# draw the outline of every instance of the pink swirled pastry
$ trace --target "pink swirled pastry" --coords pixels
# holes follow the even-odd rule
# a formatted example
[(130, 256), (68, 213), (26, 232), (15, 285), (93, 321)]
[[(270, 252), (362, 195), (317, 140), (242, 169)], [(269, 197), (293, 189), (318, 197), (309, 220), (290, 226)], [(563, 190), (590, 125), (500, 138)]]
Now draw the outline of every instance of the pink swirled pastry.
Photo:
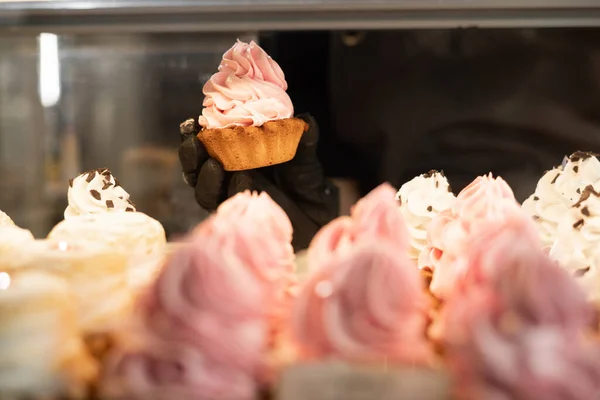
[(202, 115), (199, 119), (200, 125), (210, 129), (230, 127), (235, 125), (244, 126), (260, 126), (269, 121), (293, 117), (293, 107), (290, 97), (286, 94), (287, 86), (284, 74), (278, 64), (259, 46), (253, 41), (246, 43), (238, 40), (223, 56), (218, 72), (211, 76), (203, 88), (204, 98)]
[(308, 252), (309, 267), (313, 269), (317, 268), (335, 254), (342, 254), (348, 252), (354, 244), (364, 240), (373, 240), (390, 242), (397, 250), (399, 254), (405, 253), (409, 246), (409, 239), (406, 225), (398, 209), (395, 198), (395, 190), (391, 185), (383, 183), (357, 202), (351, 211), (351, 217), (342, 216), (336, 219), (321, 229), (315, 236), (309, 247)]
[(283, 72), (277, 63), (259, 46), (255, 42), (245, 43), (238, 40), (236, 44), (224, 54), (218, 70), (206, 83), (203, 88), (204, 98), (202, 114), (199, 118), (199, 124), (203, 129), (196, 134), (205, 146), (209, 154), (223, 165), (225, 170), (230, 171), (253, 169), (286, 162), (294, 157), (301, 137), (308, 128), (308, 124), (302, 119), (293, 117), (294, 109), (290, 98), (286, 92), (287, 86)]
[(230, 251), (223, 243), (224, 238), (207, 228), (213, 235), (199, 234), (172, 256), (155, 283), (139, 303), (139, 318), (130, 331), (121, 336), (116, 352), (111, 357), (104, 385), (104, 392), (108, 398), (137, 399), (147, 398), (160, 399), (253, 399), (257, 379), (263, 372), (263, 353), (267, 344), (267, 324), (264, 287), (243, 264), (240, 253)]
[(470, 399), (498, 398), (517, 399), (590, 399), (600, 391), (600, 349), (597, 344), (586, 341), (583, 335), (590, 319), (590, 311), (583, 294), (573, 280), (544, 254), (539, 243), (539, 248), (524, 246), (520, 241), (530, 241), (531, 232), (520, 231), (508, 223), (504, 232), (494, 236), (499, 244), (479, 242), (477, 253), (482, 254), (486, 248), (492, 250), (487, 260), (480, 268), (493, 267), (479, 273), (477, 285), (467, 285), (449, 301), (445, 309), (443, 338), (447, 346), (447, 360), (461, 398)]
[(380, 363), (385, 361), (396, 362), (425, 363), (431, 355), (424, 337), (426, 300), (423, 293), (420, 274), (407, 258), (401, 256), (391, 242), (379, 241), (375, 237), (355, 245), (350, 251), (334, 255), (313, 274), (296, 301), (293, 311), (292, 322), (293, 335), (298, 345), (301, 356), (306, 359), (330, 358), (353, 362)]
[(510, 188), (502, 178), (493, 178), (491, 174), (476, 179), (459, 194), (452, 209), (438, 214), (431, 223), (428, 230), (428, 244), (419, 258), (419, 267), (423, 269), (430, 269), (434, 271), (430, 289), (433, 294), (439, 298), (444, 299), (448, 298), (454, 289), (457, 280), (464, 272), (464, 263), (461, 261), (471, 242), (479, 230), (483, 231), (492, 224), (502, 220), (508, 211), (518, 206)]

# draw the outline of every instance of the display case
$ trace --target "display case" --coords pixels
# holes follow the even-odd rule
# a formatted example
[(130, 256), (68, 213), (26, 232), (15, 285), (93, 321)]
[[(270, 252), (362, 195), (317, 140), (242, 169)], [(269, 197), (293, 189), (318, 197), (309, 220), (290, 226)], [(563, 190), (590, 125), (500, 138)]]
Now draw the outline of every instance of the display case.
[[(600, 5), (595, 1), (499, 1), (320, 1), (168, 1), (66, 1), (0, 1), (0, 144), (0, 171), (0, 207), (13, 216), (17, 222), (32, 229), (36, 235), (43, 235), (59, 220), (65, 203), (64, 182), (79, 171), (102, 166), (110, 167), (125, 183), (144, 210), (169, 225), (172, 196), (179, 172), (176, 154), (178, 122), (199, 113), (202, 100), (201, 85), (210, 75), (224, 49), (237, 38), (258, 38), (274, 44), (284, 32), (305, 32), (307, 41), (314, 40), (313, 47), (304, 46), (302, 52), (313, 52), (323, 59), (334, 57), (333, 61), (322, 61), (310, 72), (323, 82), (314, 105), (302, 106), (304, 111), (341, 116), (335, 99), (323, 100), (331, 79), (323, 77), (342, 56), (324, 49), (327, 42), (355, 40), (355, 32), (365, 30), (420, 29), (416, 31), (399, 31), (396, 39), (404, 43), (426, 41), (430, 49), (448, 46), (452, 30), (439, 31), (443, 28), (479, 27), (483, 28), (594, 27), (600, 22)], [(190, 223), (172, 221), (174, 233), (187, 228), (205, 215), (192, 204), (177, 204), (191, 213)], [(339, 169), (351, 171), (354, 167), (337, 161), (339, 157), (331, 155), (330, 175), (345, 175)], [(517, 41), (525, 42), (537, 34), (531, 30), (519, 30)], [(341, 146), (324, 144), (322, 152), (334, 154)], [(146, 164), (147, 172), (140, 174), (129, 165)], [(179, 202), (194, 202), (189, 192)], [(395, 182), (399, 178), (388, 174), (380, 177)], [(147, 179), (159, 170), (160, 179)], [(560, 42), (562, 34), (555, 34), (554, 42)], [(327, 129), (328, 121), (318, 121)], [(353, 183), (343, 187), (353, 191)]]

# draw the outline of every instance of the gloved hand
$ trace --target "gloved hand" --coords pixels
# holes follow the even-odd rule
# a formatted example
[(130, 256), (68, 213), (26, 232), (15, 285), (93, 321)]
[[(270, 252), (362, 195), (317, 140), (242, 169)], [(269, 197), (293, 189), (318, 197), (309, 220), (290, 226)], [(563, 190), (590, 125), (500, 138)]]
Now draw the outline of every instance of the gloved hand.
[(204, 146), (197, 137), (200, 128), (194, 119), (187, 120), (180, 125), (180, 129), (182, 142), (179, 149), (179, 156), (185, 180), (195, 191), (195, 198), (199, 205), (210, 211), (214, 211), (221, 202), (238, 193), (248, 190), (264, 191), (285, 210), (291, 221), (294, 229), (293, 245), (296, 251), (306, 248), (317, 230), (339, 214), (339, 193), (337, 187), (324, 177), (321, 165), (316, 156), (316, 148), (319, 136), (319, 131), (315, 120), (309, 115), (297, 116), (309, 123), (309, 129), (303, 134), (294, 159), (286, 163), (254, 170), (234, 172), (226, 172), (218, 161), (209, 156)]

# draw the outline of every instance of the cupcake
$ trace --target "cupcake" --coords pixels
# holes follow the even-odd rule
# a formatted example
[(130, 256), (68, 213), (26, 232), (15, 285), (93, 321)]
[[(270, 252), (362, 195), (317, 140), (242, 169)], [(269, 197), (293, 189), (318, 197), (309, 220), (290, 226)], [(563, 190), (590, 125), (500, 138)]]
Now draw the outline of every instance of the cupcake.
[(10, 217), (5, 213), (1, 210), (0, 211), (0, 226), (13, 225), (14, 225), (14, 223)]
[(84, 173), (69, 182), (68, 197), (69, 202), (65, 212), (65, 219), (55, 226), (48, 235), (48, 239), (79, 247), (99, 247), (128, 256), (130, 265), (129, 279), (132, 289), (144, 288), (155, 276), (165, 257), (166, 236), (163, 226), (156, 220), (143, 213), (137, 211), (127, 192), (123, 189), (108, 169), (100, 169)]
[(39, 271), (29, 271), (10, 276), (10, 284), (5, 288), (0, 288), (0, 397), (6, 399), (86, 399), (91, 384), (97, 376), (97, 365), (87, 352), (80, 338), (74, 304), (67, 284), (62, 280)]
[[(131, 326), (121, 334), (114, 350), (108, 360), (101, 391), (105, 398), (116, 399), (196, 400), (213, 399), (236, 400), (255, 399), (266, 367), (268, 336), (268, 293), (265, 286), (246, 265), (247, 253), (236, 251), (236, 242), (253, 242), (254, 230), (247, 237), (240, 231), (223, 231), (217, 227), (207, 226), (195, 232), (192, 238), (169, 259), (156, 280), (139, 299)], [(265, 249), (252, 246), (252, 250), (261, 255)], [(212, 218), (203, 224), (218, 223)]]
[(396, 194), (396, 198), (399, 203), (401, 213), (408, 228), (410, 241), (409, 258), (416, 261), (427, 244), (427, 229), (433, 218), (441, 212), (450, 209), (453, 205), (455, 198), (447, 179), (442, 172), (432, 170), (425, 174), (420, 175), (405, 183)]
[(457, 398), (468, 400), (495, 398), (518, 399), (592, 399), (600, 392), (600, 347), (585, 334), (591, 315), (583, 293), (573, 280), (544, 254), (543, 249), (532, 243), (531, 229), (526, 229), (519, 218), (494, 226), (495, 233), (477, 241), (464, 256), (472, 261), (467, 280), (449, 301), (445, 309), (446, 315), (443, 336), (447, 349), (446, 356), (447, 364), (454, 380)]
[(322, 229), (315, 237), (309, 248), (309, 260), (312, 264), (310, 276), (294, 303), (291, 313), (290, 340), (295, 349), (296, 364), (287, 368), (283, 373), (278, 396), (283, 400), (298, 398), (296, 393), (303, 393), (302, 398), (349, 398), (353, 392), (370, 393), (369, 397), (386, 398), (444, 398), (446, 382), (438, 370), (424, 368), (434, 364), (434, 355), (425, 337), (427, 301), (419, 271), (407, 256), (408, 234), (394, 200), (394, 189), (384, 184), (359, 201), (352, 211), (351, 217), (341, 217)]
[(35, 241), (25, 248), (12, 252), (4, 262), (0, 262), (0, 267), (11, 274), (18, 274), (29, 271), (43, 271), (65, 281), (73, 295), (73, 302), (78, 330), (82, 333), (93, 354), (100, 357), (112, 340), (112, 336), (130, 314), (132, 297), (129, 282), (128, 260), (124, 256), (102, 247), (79, 247), (75, 245), (47, 240), (48, 241)]
[(589, 301), (600, 308), (600, 193), (590, 185), (584, 188), (578, 201), (566, 211), (557, 228), (555, 241), (550, 251), (550, 257), (556, 260), (573, 278), (579, 282), (586, 293)]
[(572, 205), (577, 202), (581, 195), (583, 188), (588, 185), (592, 185), (600, 181), (600, 162), (594, 154), (583, 152), (575, 152), (563, 162), (563, 164), (545, 173), (538, 183), (534, 193), (524, 201), (522, 207), (536, 222), (545, 249), (549, 250), (556, 240), (557, 230), (560, 221)]
[(33, 234), (29, 230), (21, 228), (15, 225), (0, 225), (0, 257), (4, 257), (8, 254), (19, 249), (25, 249), (35, 241)]
[(428, 228), (427, 245), (419, 257), (418, 264), (420, 269), (431, 270), (433, 274), (429, 290), (439, 299), (444, 300), (450, 297), (455, 288), (457, 280), (464, 272), (464, 265), (460, 262), (468, 248), (476, 230), (503, 219), (507, 210), (518, 206), (511, 189), (501, 177), (495, 178), (491, 175), (485, 176), (480, 176), (459, 193), (451, 209), (442, 212), (433, 218)]
[(197, 135), (210, 155), (221, 163), (226, 171), (235, 171), (253, 169), (287, 162), (294, 157), (301, 137), (308, 128), (308, 124), (301, 119), (293, 117), (293, 107), (290, 97), (286, 94), (287, 86), (283, 72), (277, 63), (260, 47), (254, 42), (246, 43), (239, 41), (224, 54), (217, 73), (211, 76), (203, 88), (204, 95), (203, 110), (198, 122), (202, 128)]

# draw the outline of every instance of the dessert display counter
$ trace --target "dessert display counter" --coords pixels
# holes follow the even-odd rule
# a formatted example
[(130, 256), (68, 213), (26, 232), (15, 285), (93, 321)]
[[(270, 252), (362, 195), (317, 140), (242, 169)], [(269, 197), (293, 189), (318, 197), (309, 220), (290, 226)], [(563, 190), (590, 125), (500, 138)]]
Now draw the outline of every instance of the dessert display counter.
[(370, 1), (348, 0), (264, 0), (250, 1), (236, 0), (112, 1), (10, 1), (0, 3), (0, 31), (106, 32), (127, 31), (222, 31), (279, 30), (431, 28), (477, 26), (484, 27), (541, 27), (596, 26), (600, 24), (600, 3), (593, 0), (438, 0), (386, 0)]

